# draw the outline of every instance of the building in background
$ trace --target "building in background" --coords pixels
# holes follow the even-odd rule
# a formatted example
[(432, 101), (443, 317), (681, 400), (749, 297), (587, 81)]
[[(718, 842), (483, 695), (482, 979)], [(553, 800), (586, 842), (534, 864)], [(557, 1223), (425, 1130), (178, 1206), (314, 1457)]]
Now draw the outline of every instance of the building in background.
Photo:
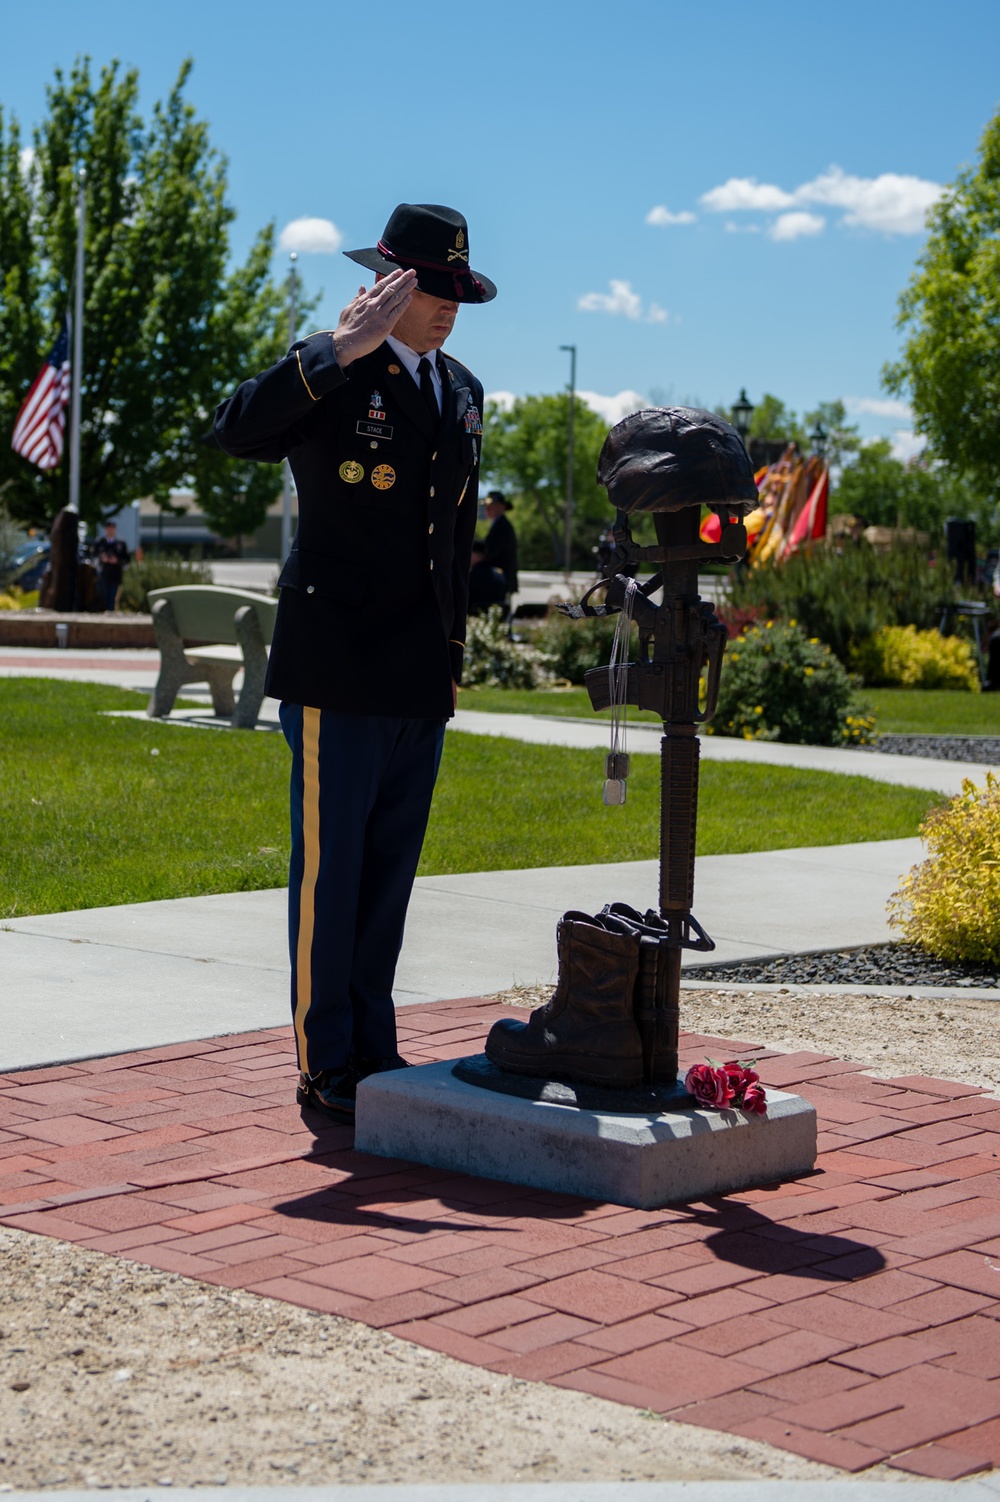
[[(177, 553), (188, 556), (195, 552), (205, 557), (242, 557), (248, 559), (279, 559), (281, 549), (282, 498), (280, 493), (269, 507), (263, 524), (256, 533), (239, 539), (223, 538), (211, 530), (191, 491), (179, 490), (170, 492), (169, 505), (180, 509), (179, 514), (161, 508), (153, 498), (148, 497), (132, 504), (138, 508), (137, 540), (146, 554), (152, 551)], [(123, 532), (121, 518), (133, 510), (126, 507), (115, 516), (121, 534), (132, 548), (131, 540)], [(292, 490), (292, 532), (297, 524), (297, 498)]]

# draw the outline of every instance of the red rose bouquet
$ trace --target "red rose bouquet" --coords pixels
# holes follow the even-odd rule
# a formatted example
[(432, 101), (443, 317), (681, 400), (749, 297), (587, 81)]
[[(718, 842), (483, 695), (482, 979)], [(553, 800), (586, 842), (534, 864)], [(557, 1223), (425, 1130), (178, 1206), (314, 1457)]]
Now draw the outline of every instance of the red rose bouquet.
[(740, 1109), (751, 1114), (766, 1114), (766, 1094), (753, 1067), (755, 1060), (742, 1062), (734, 1060), (720, 1064), (709, 1059), (706, 1063), (692, 1066), (685, 1076), (685, 1087), (699, 1106), (719, 1110), (730, 1108)]

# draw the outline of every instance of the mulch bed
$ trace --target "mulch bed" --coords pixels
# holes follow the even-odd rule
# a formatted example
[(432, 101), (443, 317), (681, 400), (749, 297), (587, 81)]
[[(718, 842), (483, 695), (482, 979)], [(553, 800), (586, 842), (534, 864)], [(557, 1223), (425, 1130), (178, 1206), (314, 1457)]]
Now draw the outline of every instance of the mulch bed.
[(874, 744), (860, 749), (880, 752), (952, 761), (1000, 765), (1000, 737), (981, 735), (956, 736), (950, 735), (880, 734)]
[[(816, 1105), (821, 1124), (818, 1170), (793, 1181), (652, 1211), (633, 1210), (357, 1154), (348, 1127), (309, 1128), (290, 1101), (294, 1081), (290, 1029), (276, 1029), (0, 1077), (0, 1199), (3, 1222), (222, 1286), (237, 1287), (367, 1323), (483, 1368), (576, 1389), (775, 1446), (858, 1473), (881, 1461), (914, 1475), (952, 1479), (1000, 1464), (1000, 1102), (967, 1085), (917, 1076), (876, 1081), (858, 1065), (815, 1053), (776, 1054), (753, 1041), (684, 1036), (683, 1060), (756, 1053), (765, 1084), (799, 1091)], [(473, 999), (405, 1008), (400, 1017), (404, 1049), (417, 1063), (475, 1052), (500, 1007)]]
[(929, 955), (915, 946), (902, 943), (886, 943), (817, 954), (797, 954), (768, 959), (701, 966), (685, 967), (684, 978), (707, 982), (734, 982), (752, 984), (845, 984), (884, 987), (996, 988), (1000, 999), (1000, 968), (968, 962), (946, 962)]

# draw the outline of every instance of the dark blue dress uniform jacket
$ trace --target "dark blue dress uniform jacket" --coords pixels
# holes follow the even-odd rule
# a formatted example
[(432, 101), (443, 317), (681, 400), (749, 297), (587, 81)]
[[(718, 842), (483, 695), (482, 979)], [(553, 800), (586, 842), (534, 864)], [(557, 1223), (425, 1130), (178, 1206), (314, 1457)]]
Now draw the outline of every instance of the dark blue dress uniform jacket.
[(387, 344), (340, 370), (329, 331), (299, 340), (281, 362), (244, 384), (216, 410), (215, 433), (220, 447), (232, 456), (276, 463), (288, 457), (298, 492), (299, 520), (295, 542), (279, 578), (280, 598), (265, 687), (268, 695), (297, 704), (356, 714), (444, 720), (453, 714), (452, 680), (461, 681), (471, 544), (476, 524), (483, 390), (469, 370), (448, 355), (439, 354), (444, 410), (436, 429), (416, 383)]

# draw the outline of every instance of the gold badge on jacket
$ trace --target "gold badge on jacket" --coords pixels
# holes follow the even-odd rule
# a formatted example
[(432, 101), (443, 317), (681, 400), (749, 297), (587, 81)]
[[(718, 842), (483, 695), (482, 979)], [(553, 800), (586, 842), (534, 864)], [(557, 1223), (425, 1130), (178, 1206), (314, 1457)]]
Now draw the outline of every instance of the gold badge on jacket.
[(394, 484), (396, 477), (394, 468), (387, 464), (378, 464), (372, 471), (371, 478), (373, 486), (380, 491), (388, 490)]
[(341, 479), (350, 484), (359, 483), (364, 477), (364, 467), (354, 460), (346, 460), (340, 465), (339, 472)]

